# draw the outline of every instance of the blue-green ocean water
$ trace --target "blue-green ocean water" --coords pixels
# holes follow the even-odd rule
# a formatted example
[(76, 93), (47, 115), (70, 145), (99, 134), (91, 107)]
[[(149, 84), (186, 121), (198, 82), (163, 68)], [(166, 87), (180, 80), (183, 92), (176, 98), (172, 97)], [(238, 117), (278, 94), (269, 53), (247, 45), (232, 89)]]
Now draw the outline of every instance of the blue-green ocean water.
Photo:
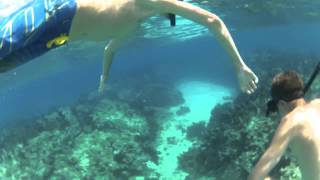
[[(66, 59), (62, 53), (50, 53), (22, 67), (17, 68), (14, 72), (2, 75), (1, 80), (1, 103), (0, 101), (1, 112), (0, 117), (4, 120), (31, 116), (45, 111), (52, 106), (63, 104), (69, 104), (75, 101), (81, 95), (97, 89), (101, 70), (102, 46), (99, 46), (99, 51), (92, 47), (87, 48), (88, 53), (82, 53), (89, 57), (84, 58), (81, 55), (69, 53)], [(139, 43), (139, 48), (135, 48), (128, 45), (123, 49), (119, 53), (115, 60), (110, 73), (110, 81), (120, 80), (122, 76), (134, 74), (138, 76), (142, 76), (149, 73), (160, 73), (163, 78), (172, 80), (197, 76), (204, 78), (213, 79), (218, 81), (222, 81), (228, 86), (237, 86), (234, 74), (223, 49), (219, 47), (211, 36), (205, 35), (191, 40), (175, 43), (169, 43), (158, 40), (144, 40), (142, 45), (139, 41), (134, 43)], [(256, 51), (271, 48), (286, 51), (304, 51), (312, 53), (319, 53), (317, 44), (320, 39), (318, 34), (320, 26), (312, 24), (303, 24), (301, 25), (287, 25), (283, 27), (258, 27), (253, 30), (237, 31), (232, 33), (240, 51), (245, 61), (250, 65), (250, 55)], [(153, 68), (157, 68), (157, 72), (153, 72)], [(161, 43), (165, 43), (165, 46), (161, 46)]]
[[(110, 77), (106, 85), (115, 88), (114, 84), (128, 85), (130, 91), (131, 83), (129, 77), (139, 81), (149, 80), (163, 81), (175, 84), (195, 81), (208, 82), (231, 91), (232, 97), (240, 93), (234, 71), (225, 52), (205, 28), (178, 17), (177, 26), (172, 28), (165, 19), (159, 17), (150, 20), (143, 24), (136, 36), (117, 53), (111, 68)], [(21, 67), (0, 76), (0, 125), (5, 128), (9, 124), (14, 124), (14, 122), (31, 121), (57, 109), (61, 107), (76, 105), (86, 100), (88, 95), (95, 96), (97, 92), (101, 70), (104, 43), (97, 44), (89, 42), (80, 42), (62, 47), (46, 54)], [(193, 0), (194, 4), (216, 13), (223, 19), (229, 28), (240, 53), (247, 64), (255, 71), (254, 60), (255, 55), (264, 51), (275, 50), (284, 54), (298, 53), (319, 56), (320, 28), (320, 15), (316, 10), (320, 8), (320, 3), (313, 1), (307, 1), (302, 7), (300, 2), (291, 1), (279, 3), (272, 1), (268, 4), (263, 2), (257, 3), (253, 0), (243, 0), (231, 3), (235, 0), (212, 2)], [(260, 80), (260, 84), (266, 83)]]

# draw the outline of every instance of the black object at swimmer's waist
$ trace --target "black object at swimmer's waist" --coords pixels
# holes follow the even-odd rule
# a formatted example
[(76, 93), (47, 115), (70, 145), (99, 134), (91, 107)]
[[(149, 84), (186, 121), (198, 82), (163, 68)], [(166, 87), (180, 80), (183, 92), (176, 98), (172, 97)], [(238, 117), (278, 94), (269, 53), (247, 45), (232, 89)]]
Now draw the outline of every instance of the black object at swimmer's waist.
[[(168, 13), (168, 18), (170, 22), (170, 26), (172, 27), (176, 26), (176, 15), (172, 13)], [(182, 1), (184, 0), (179, 0)]]

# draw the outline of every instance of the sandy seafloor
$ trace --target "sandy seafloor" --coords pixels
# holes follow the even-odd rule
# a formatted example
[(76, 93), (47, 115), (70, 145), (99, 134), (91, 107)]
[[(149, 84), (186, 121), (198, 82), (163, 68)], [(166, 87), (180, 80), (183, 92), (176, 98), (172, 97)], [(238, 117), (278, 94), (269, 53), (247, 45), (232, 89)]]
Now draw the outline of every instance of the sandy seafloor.
[[(186, 133), (182, 131), (181, 127), (185, 128), (189, 127), (194, 123), (203, 122), (207, 123), (210, 117), (210, 113), (216, 104), (224, 102), (227, 99), (232, 97), (232, 90), (224, 87), (207, 82), (197, 81), (188, 81), (177, 85), (177, 87), (182, 93), (185, 100), (185, 105), (190, 108), (190, 112), (182, 116), (177, 116), (171, 121), (166, 122), (158, 140), (158, 145), (157, 149), (159, 153), (159, 157), (160, 159), (157, 165), (151, 162), (148, 163), (148, 166), (153, 169), (161, 175), (160, 178), (164, 180), (168, 180), (172, 179), (179, 180), (183, 180), (188, 174), (178, 169), (178, 156), (185, 152), (192, 146), (192, 142), (186, 138)], [(173, 138), (174, 143), (170, 143), (167, 139)], [(172, 108), (172, 112), (176, 112), (176, 108)]]

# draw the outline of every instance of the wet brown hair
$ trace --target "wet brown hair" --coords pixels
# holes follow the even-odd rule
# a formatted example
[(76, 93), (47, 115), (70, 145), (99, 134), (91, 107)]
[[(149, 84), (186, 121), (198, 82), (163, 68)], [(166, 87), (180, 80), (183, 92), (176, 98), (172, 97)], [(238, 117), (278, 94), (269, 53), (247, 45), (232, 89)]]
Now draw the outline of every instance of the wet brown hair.
[(304, 85), (303, 81), (299, 75), (299, 74), (294, 71), (288, 71), (277, 74), (274, 78), (273, 78), (271, 90), (270, 94), (271, 94), (273, 100), (283, 100), (288, 102), (299, 98), (303, 97), (303, 93)]

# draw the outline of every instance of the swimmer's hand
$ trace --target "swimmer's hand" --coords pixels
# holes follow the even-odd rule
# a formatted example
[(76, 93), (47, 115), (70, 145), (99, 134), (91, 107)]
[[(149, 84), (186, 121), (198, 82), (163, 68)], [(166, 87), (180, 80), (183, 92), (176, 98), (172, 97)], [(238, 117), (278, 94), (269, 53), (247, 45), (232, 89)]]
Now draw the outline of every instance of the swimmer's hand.
[(239, 68), (237, 75), (241, 90), (246, 93), (249, 94), (253, 93), (256, 90), (257, 86), (258, 80), (257, 76), (253, 73), (249, 67), (245, 66)]
[(105, 83), (106, 79), (102, 74), (100, 77), (100, 80), (98, 92), (101, 94), (105, 91)]

